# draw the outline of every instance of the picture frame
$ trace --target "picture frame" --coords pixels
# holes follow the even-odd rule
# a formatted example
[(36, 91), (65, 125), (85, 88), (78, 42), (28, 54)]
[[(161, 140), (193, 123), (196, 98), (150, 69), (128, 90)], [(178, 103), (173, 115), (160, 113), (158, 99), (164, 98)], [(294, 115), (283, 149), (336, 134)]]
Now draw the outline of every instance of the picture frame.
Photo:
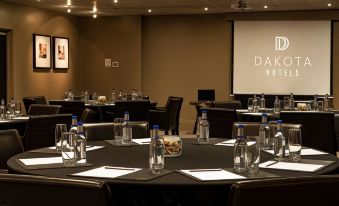
[(53, 68), (56, 69), (69, 69), (69, 38), (61, 37), (53, 37), (53, 43), (54, 47), (53, 52), (54, 56), (53, 61)]
[(51, 36), (46, 35), (34, 34), (33, 35), (33, 69), (50, 69), (51, 67)]

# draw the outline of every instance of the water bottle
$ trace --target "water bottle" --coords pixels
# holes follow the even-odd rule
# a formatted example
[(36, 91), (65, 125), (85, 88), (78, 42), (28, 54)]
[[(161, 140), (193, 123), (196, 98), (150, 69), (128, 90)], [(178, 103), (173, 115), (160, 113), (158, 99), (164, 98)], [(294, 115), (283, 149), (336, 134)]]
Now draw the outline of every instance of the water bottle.
[(122, 100), (122, 91), (119, 91), (118, 96), (118, 100)]
[(72, 116), (72, 124), (70, 130), (70, 132), (74, 132), (72, 133), (77, 134), (77, 116), (73, 115), (75, 116)]
[(276, 97), (275, 95), (274, 108), (274, 113), (276, 113), (276, 114), (280, 112), (280, 102), (277, 95)]
[(329, 98), (328, 94), (326, 94), (324, 100), (324, 111), (329, 111)]
[(202, 110), (202, 116), (200, 122), (199, 120), (198, 130), (199, 128), (198, 137), (198, 143), (205, 143), (209, 141), (209, 122), (207, 120), (207, 112), (206, 110)]
[(132, 142), (132, 125), (130, 121), (129, 120), (129, 113), (130, 112), (126, 111), (124, 113), (124, 121), (122, 125), (123, 134), (122, 138), (123, 140), (123, 144), (125, 144), (130, 145)]
[(270, 138), (269, 137), (269, 127), (267, 123), (267, 115), (268, 114), (264, 113), (262, 115), (262, 122), (259, 128), (259, 145), (261, 150), (269, 148), (268, 147)]
[(317, 110), (317, 96), (319, 95), (315, 94), (314, 97), (313, 101), (313, 105), (311, 106), (313, 106), (313, 110)]
[(111, 96), (111, 102), (114, 103), (115, 103), (116, 99), (116, 94), (115, 89), (112, 89)]
[(84, 95), (84, 101), (87, 105), (89, 98), (89, 94), (87, 89), (86, 88)]
[(285, 155), (285, 151), (286, 139), (282, 133), (282, 120), (278, 120), (277, 123), (278, 123), (277, 128), (277, 132), (274, 137), (274, 156), (275, 160), (280, 161), (284, 159)]
[(137, 90), (135, 89), (133, 89), (132, 92), (132, 100), (137, 100), (138, 98)]
[(149, 153), (149, 167), (152, 174), (159, 174), (163, 171), (164, 167), (164, 156), (165, 148), (164, 144), (163, 139), (159, 137), (159, 125), (154, 125), (153, 128), (153, 136), (151, 139)]
[(293, 93), (290, 94), (289, 102), (289, 106), (291, 111), (294, 111), (295, 109), (294, 104), (295, 106), (294, 102)]
[(94, 91), (92, 95), (92, 100), (94, 100), (95, 104), (97, 102), (98, 98), (98, 96), (96, 92)]
[(236, 140), (235, 144), (234, 145), (234, 168), (237, 173), (243, 173), (247, 172), (246, 162), (247, 160), (246, 154), (247, 150), (247, 144), (246, 140), (244, 136), (244, 127), (241, 123), (240, 125), (238, 125)]
[(78, 122), (77, 125), (77, 140), (76, 138), (77, 144), (76, 156), (77, 158), (77, 163), (86, 163), (86, 139), (84, 135), (83, 127), (83, 123), (82, 122)]
[(14, 98), (12, 98), (10, 103), (8, 107), (8, 111), (10, 119), (14, 118), (15, 116), (15, 105)]
[(73, 101), (74, 99), (74, 95), (71, 89), (70, 89), (68, 93), (68, 99), (69, 101)]
[(1, 100), (0, 111), (0, 119), (3, 120), (6, 118), (6, 107), (4, 101), (4, 99)]
[(257, 98), (256, 95), (254, 95), (253, 100), (253, 112), (258, 112), (259, 103)]
[(260, 101), (260, 108), (263, 109), (265, 108), (265, 102), (264, 93), (262, 93)]

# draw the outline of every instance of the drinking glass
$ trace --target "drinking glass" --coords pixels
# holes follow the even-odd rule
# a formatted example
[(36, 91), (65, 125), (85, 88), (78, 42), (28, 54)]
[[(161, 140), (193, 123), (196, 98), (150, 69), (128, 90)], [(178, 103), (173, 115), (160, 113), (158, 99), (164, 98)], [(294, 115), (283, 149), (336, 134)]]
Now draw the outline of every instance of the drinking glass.
[(66, 124), (56, 124), (55, 131), (55, 143), (56, 149), (58, 153), (61, 152), (61, 146), (62, 134), (66, 132), (67, 132), (67, 128)]
[(124, 120), (122, 119), (124, 118), (115, 118), (114, 121), (114, 136), (115, 144), (118, 145), (122, 145), (123, 143), (123, 128), (122, 128)]
[(289, 131), (288, 140), (289, 156), (289, 160), (292, 162), (299, 162), (301, 158), (301, 150), (302, 146), (301, 141), (301, 130), (299, 129), (290, 129)]
[(20, 101), (15, 101), (15, 116), (18, 117), (21, 115), (21, 105)]
[(122, 100), (127, 100), (127, 93), (122, 93)]
[(259, 174), (260, 153), (259, 137), (257, 136), (247, 136), (247, 141), (246, 162), (247, 160), (246, 164), (249, 177), (250, 176), (255, 176)]
[(62, 134), (61, 147), (61, 151), (63, 162), (63, 164), (67, 167), (72, 167), (76, 165), (77, 157), (76, 155), (77, 151), (77, 146), (76, 135), (72, 132), (65, 132), (63, 133)]
[(283, 107), (284, 105), (284, 110), (290, 110), (289, 97), (284, 97), (283, 104), (284, 104)]
[(318, 111), (323, 111), (323, 101), (317, 101), (317, 107)]
[(253, 111), (253, 98), (248, 98), (248, 105), (247, 103), (248, 107), (248, 111), (251, 112)]

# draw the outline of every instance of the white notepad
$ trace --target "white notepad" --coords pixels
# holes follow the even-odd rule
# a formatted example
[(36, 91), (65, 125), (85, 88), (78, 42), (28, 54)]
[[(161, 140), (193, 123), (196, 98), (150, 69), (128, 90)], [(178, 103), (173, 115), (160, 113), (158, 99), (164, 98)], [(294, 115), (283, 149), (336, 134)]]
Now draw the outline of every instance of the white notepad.
[(132, 141), (137, 144), (143, 145), (146, 144), (150, 144), (151, 138), (143, 138), (139, 139), (133, 139)]
[(77, 176), (90, 177), (109, 178), (114, 178), (125, 175), (141, 170), (140, 168), (131, 168), (121, 167), (107, 166), (103, 166), (98, 168), (82, 172), (74, 174), (73, 175)]
[(259, 165), (260, 168), (275, 169), (287, 170), (298, 171), (309, 172), (313, 172), (323, 167), (325, 165), (315, 164), (297, 163), (286, 162), (268, 161)]
[[(302, 156), (313, 155), (325, 155), (329, 153), (324, 152), (309, 148), (305, 148), (307, 149), (303, 149), (301, 150), (301, 154)], [(274, 154), (274, 151), (272, 150), (265, 150), (263, 151), (267, 152), (271, 154)], [(286, 156), (289, 155), (289, 150), (285, 150), (285, 154)]]
[(16, 117), (13, 119), (17, 119), (28, 120), (30, 118), (27, 116), (23, 116), (21, 117)]
[(237, 139), (232, 139), (230, 140), (224, 141), (216, 144), (214, 145), (223, 146), (234, 146), (234, 144), (236, 140)]
[(48, 164), (63, 163), (62, 157), (49, 157), (47, 158), (33, 158), (23, 159), (19, 159), (19, 161), (20, 161), (25, 165), (35, 165)]
[[(87, 145), (86, 148), (86, 152), (97, 150), (106, 147), (104, 146), (99, 146)], [(56, 147), (54, 146), (52, 147), (48, 147), (48, 149), (54, 149), (55, 151)]]
[(179, 170), (182, 172), (189, 175), (194, 177), (200, 180), (206, 181), (217, 180), (223, 180), (242, 179), (246, 179), (246, 177), (241, 176), (227, 171), (222, 169), (194, 169), (192, 170)]

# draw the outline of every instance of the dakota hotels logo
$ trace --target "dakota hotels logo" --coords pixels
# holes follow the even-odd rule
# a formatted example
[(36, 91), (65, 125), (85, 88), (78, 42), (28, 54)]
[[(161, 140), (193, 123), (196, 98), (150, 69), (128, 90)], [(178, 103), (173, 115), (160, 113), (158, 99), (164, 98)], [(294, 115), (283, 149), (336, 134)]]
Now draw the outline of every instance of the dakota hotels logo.
[[(307, 56), (289, 56), (279, 55), (277, 56), (254, 56), (254, 64), (255, 68), (262, 69), (265, 73), (266, 76), (271, 77), (300, 77), (303, 71), (307, 69), (312, 67), (311, 59)], [(275, 46), (275, 52), (273, 51), (272, 53), (282, 52), (283, 51), (287, 51), (290, 45), (290, 41), (287, 37), (283, 36), (277, 36), (274, 38)], [(286, 53), (288, 52), (283, 52)]]

